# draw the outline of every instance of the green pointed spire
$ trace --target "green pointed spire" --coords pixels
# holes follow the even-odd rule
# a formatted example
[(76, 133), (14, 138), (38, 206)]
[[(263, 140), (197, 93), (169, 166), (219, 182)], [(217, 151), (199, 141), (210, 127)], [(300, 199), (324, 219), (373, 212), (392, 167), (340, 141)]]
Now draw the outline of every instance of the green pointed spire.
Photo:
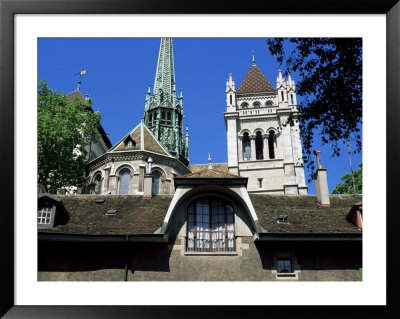
[(174, 62), (172, 40), (171, 38), (162, 38), (161, 41), (153, 90), (153, 94), (149, 89), (146, 95), (144, 114), (145, 125), (151, 130), (153, 134), (160, 142), (171, 154), (179, 159), (186, 165), (188, 165), (188, 151), (186, 145), (186, 140), (184, 135), (183, 122), (183, 98), (182, 94), (177, 98), (176, 93)]

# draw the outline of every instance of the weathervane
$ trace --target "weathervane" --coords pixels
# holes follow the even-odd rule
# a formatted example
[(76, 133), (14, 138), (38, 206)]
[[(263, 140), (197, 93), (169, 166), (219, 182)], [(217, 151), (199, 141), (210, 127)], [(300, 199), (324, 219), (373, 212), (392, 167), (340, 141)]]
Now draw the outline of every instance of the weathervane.
[(80, 86), (82, 82), (81, 81), (81, 76), (84, 74), (86, 74), (86, 70), (81, 70), (80, 72), (75, 74), (75, 75), (79, 75), (78, 87), (77, 90), (80, 90)]

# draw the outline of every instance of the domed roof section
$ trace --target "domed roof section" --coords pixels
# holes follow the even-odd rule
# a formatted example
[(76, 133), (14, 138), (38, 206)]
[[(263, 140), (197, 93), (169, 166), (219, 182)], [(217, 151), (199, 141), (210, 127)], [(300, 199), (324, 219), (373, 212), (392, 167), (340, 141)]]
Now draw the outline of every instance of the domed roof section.
[(264, 75), (257, 66), (253, 64), (242, 82), (236, 93), (237, 94), (252, 93), (267, 92), (271, 92), (275, 91), (275, 89)]

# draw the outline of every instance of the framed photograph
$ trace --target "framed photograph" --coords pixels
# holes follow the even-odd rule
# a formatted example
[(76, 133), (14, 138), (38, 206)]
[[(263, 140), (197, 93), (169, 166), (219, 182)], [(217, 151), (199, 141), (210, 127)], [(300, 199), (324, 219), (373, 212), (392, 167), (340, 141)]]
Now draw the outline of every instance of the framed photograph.
[[(0, 1), (1, 45), (0, 126), (2, 156), (3, 182), (0, 187), (4, 205), (1, 211), (0, 314), (6, 318), (125, 318), (129, 317), (190, 316), (245, 316), (256, 311), (258, 315), (307, 317), (311, 311), (325, 315), (346, 318), (370, 313), (387, 319), (400, 314), (394, 294), (399, 280), (388, 275), (394, 272), (396, 242), (400, 239), (394, 229), (398, 222), (393, 195), (397, 188), (395, 178), (398, 176), (400, 4), (396, 1), (327, 1), (316, 5), (312, 2), (287, 1), (283, 7), (278, 2), (248, 6), (204, 2), (200, 8), (181, 1)], [(364, 223), (361, 234), (344, 235), (340, 224), (333, 232), (341, 233), (324, 237), (317, 232), (311, 241), (321, 241), (321, 251), (330, 249), (330, 241), (346, 243), (340, 258), (351, 269), (358, 256), (350, 247), (362, 246), (362, 265), (354, 271), (344, 269), (342, 279), (321, 275), (298, 281), (301, 262), (287, 250), (262, 258), (262, 269), (273, 269), (271, 281), (258, 281), (260, 269), (252, 269), (247, 260), (231, 265), (254, 273), (237, 279), (142, 280), (112, 282), (113, 271), (98, 272), (99, 280), (81, 276), (80, 271), (91, 270), (90, 261), (96, 254), (85, 254), (77, 248), (94, 239), (101, 243), (110, 239), (122, 242), (120, 251), (136, 242), (167, 242), (174, 250), (181, 249), (181, 256), (222, 253), (225, 257), (241, 255), (246, 243), (232, 238), (255, 227), (260, 256), (265, 254), (262, 244), (275, 245), (275, 250), (285, 240), (287, 248), (294, 239), (277, 231), (293, 218), (290, 212), (284, 215), (282, 204), (276, 201), (258, 201), (250, 196), (263, 195), (262, 188), (272, 189), (269, 178), (253, 178), (245, 161), (265, 160), (266, 164), (285, 156), (286, 125), (269, 125), (267, 130), (247, 118), (243, 121), (249, 129), (233, 130), (234, 113), (245, 118), (249, 112), (275, 112), (274, 107), (297, 113), (295, 91), (290, 91), (294, 81), (289, 73), (277, 73), (277, 85), (282, 82), (286, 91), (277, 90), (276, 100), (268, 95), (268, 79), (264, 82), (264, 69), (256, 67), (258, 62), (264, 66), (271, 61), (257, 60), (264, 46), (249, 47), (265, 39), (265, 53), (268, 49), (266, 38), (362, 38), (362, 152), (358, 159), (363, 162), (362, 202), (348, 219), (358, 228), (360, 220)], [(88, 56), (94, 56), (97, 47), (98, 53), (92, 62), (108, 69), (124, 70), (131, 68), (144, 75), (122, 50), (158, 56), (156, 75), (153, 86), (156, 61), (148, 63), (152, 80), (143, 75), (136, 76), (152, 85), (143, 96), (136, 119), (114, 113), (121, 109), (124, 114), (130, 113), (121, 107), (128, 98), (114, 99), (115, 106), (94, 105), (93, 114), (111, 116), (118, 139), (101, 127), (100, 136), (115, 154), (101, 159), (91, 140), (88, 155), (92, 163), (86, 166), (86, 180), (80, 193), (107, 196), (132, 194), (151, 199), (154, 195), (171, 195), (170, 201), (180, 203), (188, 215), (181, 246), (168, 242), (164, 234), (174, 217), (172, 205), (152, 200), (148, 210), (169, 212), (158, 219), (156, 228), (144, 216), (130, 238), (115, 231), (120, 226), (103, 230), (103, 237), (86, 229), (81, 236), (79, 223), (95, 223), (95, 220), (85, 220), (84, 214), (59, 232), (48, 230), (63, 219), (69, 220), (68, 212), (78, 205), (85, 205), (78, 195), (69, 204), (67, 199), (60, 206), (58, 196), (39, 195), (38, 208), (37, 118), (38, 84), (42, 74), (55, 74), (72, 65), (67, 62), (76, 50), (89, 51)], [(315, 153), (320, 183), (309, 187), (298, 182), (290, 184), (288, 163), (282, 176), (289, 179), (282, 183), (282, 195), (316, 193), (315, 211), (326, 206), (331, 214), (327, 219), (334, 219), (335, 208), (330, 208), (329, 193), (324, 197), (322, 182), (327, 171), (322, 168), (318, 151)], [(195, 105), (198, 112), (184, 112), (194, 118), (182, 117), (186, 85), (191, 88), (187, 96), (198, 94), (203, 103), (219, 106), (221, 119), (224, 118), (228, 137), (226, 169), (213, 148), (227, 141), (223, 120), (220, 128), (206, 116), (210, 109)], [(235, 220), (241, 198), (230, 201), (227, 193), (223, 196), (220, 186), (234, 189), (247, 188), (250, 218), (240, 217), (243, 225)], [(130, 88), (125, 76), (112, 71), (103, 84), (104, 92), (111, 88), (115, 97), (129, 91), (136, 96), (141, 94)], [(170, 73), (160, 60), (167, 61), (172, 54), (172, 36), (174, 44), (175, 61), (184, 61), (182, 66), (175, 62), (175, 69), (187, 71), (184, 79), (174, 77), (170, 88), (157, 80)], [(72, 71), (71, 87), (76, 79), (78, 88), (66, 97), (72, 98), (77, 91), (84, 103), (91, 103), (91, 96), (79, 88), (85, 86), (86, 62)], [(237, 79), (226, 67), (217, 79), (207, 77), (207, 66), (234, 65), (238, 59), (249, 59)], [(193, 151), (203, 141), (213, 141), (213, 133), (223, 130), (223, 142), (214, 140), (207, 155), (192, 153), (202, 165), (189, 167), (189, 145)], [(216, 183), (208, 191), (208, 202), (193, 191), (194, 202), (175, 195), (188, 187), (199, 188)], [(132, 167), (120, 161), (135, 150), (147, 151), (144, 162)], [(144, 267), (135, 257), (121, 263), (125, 265), (125, 281), (133, 277), (135, 267)], [(38, 245), (44, 252), (53, 250), (61, 262), (55, 268), (49, 267), (45, 259), (49, 256), (38, 256)], [(260, 215), (266, 206), (275, 207), (274, 226), (270, 229), (265, 226), (267, 215)], [(69, 264), (64, 266), (70, 274), (62, 281), (63, 255), (75, 255), (75, 268)], [(292, 158), (294, 176), (306, 175), (299, 154), (298, 163)], [(116, 209), (106, 204), (108, 218), (119, 218), (118, 213), (125, 212), (122, 204)], [(311, 236), (300, 235), (307, 227), (295, 229), (297, 241), (310, 241)], [(156, 271), (171, 272), (168, 262), (157, 261)], [(221, 98), (208, 91), (206, 85), (221, 86)], [(176, 103), (176, 113), (170, 113), (166, 104), (170, 97)], [(249, 86), (262, 86), (263, 97), (258, 98)], [(191, 131), (205, 130), (188, 143)], [(232, 149), (243, 150), (234, 164)], [(147, 211), (144, 204), (131, 201), (127, 205), (138, 205), (138, 209)], [(32, 211), (38, 209), (39, 232)], [(103, 251), (111, 260), (118, 252)], [(124, 121), (133, 122), (128, 135)], [(165, 160), (157, 152), (178, 158)], [(136, 39), (130, 48), (123, 39)], [(206, 56), (200, 53), (215, 50), (218, 54)], [(237, 101), (238, 109), (231, 112), (229, 107)], [(208, 225), (222, 223), (221, 231)], [(51, 244), (53, 236), (64, 245)], [(95, 77), (102, 78), (100, 66)], [(127, 227), (136, 227), (126, 218)], [(144, 149), (145, 140), (153, 148)], [(42, 73), (43, 65), (52, 71)], [(275, 73), (265, 77), (274, 81)], [(141, 229), (151, 229), (151, 236)], [(174, 57), (170, 63), (174, 74)], [(106, 50), (113, 47), (114, 56)], [(241, 175), (240, 170), (246, 170), (248, 175)], [(199, 269), (199, 277), (207, 273)], [(157, 45), (147, 44), (150, 38)], [(197, 81), (208, 82), (202, 87)], [(293, 146), (292, 157), (298, 150)], [(98, 45), (103, 39), (107, 45)], [(292, 136), (290, 145), (296, 145)], [(159, 101), (159, 106), (149, 104)]]

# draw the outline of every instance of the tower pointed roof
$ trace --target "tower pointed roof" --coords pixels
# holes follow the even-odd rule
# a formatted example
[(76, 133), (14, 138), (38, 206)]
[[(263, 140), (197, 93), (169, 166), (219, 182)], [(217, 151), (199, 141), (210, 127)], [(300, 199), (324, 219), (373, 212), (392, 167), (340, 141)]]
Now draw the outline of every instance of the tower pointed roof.
[(254, 62), (244, 79), (240, 85), (236, 93), (239, 94), (247, 93), (251, 93), (268, 92), (275, 91), (275, 89), (264, 75), (257, 66)]
[(174, 107), (175, 92), (176, 90), (175, 85), (175, 81), (174, 62), (173, 53), (172, 38), (162, 38), (161, 40), (158, 60), (153, 90), (153, 95), (158, 101), (160, 103), (163, 101), (169, 101)]

